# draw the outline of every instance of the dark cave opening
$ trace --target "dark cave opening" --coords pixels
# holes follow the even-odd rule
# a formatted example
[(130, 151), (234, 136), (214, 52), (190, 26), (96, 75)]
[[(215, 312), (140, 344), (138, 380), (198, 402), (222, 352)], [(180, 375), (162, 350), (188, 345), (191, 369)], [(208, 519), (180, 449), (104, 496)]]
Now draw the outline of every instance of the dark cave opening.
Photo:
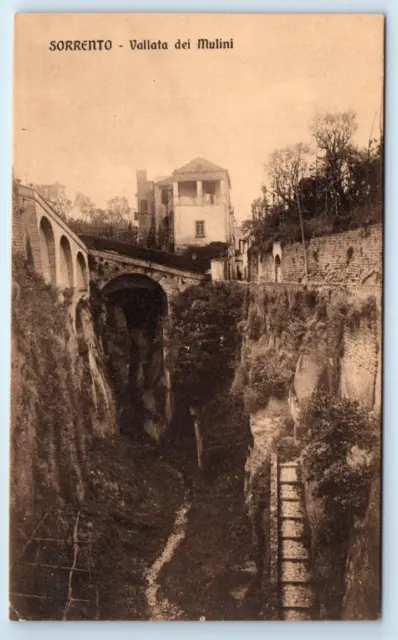
[(150, 436), (157, 441), (167, 425), (167, 416), (168, 392), (165, 376), (163, 345), (163, 322), (167, 314), (167, 297), (158, 283), (146, 276), (132, 275), (113, 279), (103, 290), (107, 315), (106, 325), (103, 340), (108, 371), (118, 404), (118, 420), (121, 433), (137, 438)]

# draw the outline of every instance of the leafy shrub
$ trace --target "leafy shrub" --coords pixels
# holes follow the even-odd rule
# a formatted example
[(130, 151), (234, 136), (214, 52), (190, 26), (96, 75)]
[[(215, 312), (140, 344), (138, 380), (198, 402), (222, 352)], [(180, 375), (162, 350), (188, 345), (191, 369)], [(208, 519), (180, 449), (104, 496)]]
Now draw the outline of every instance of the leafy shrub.
[(269, 295), (267, 305), (267, 322), (269, 330), (279, 337), (287, 327), (289, 316), (288, 312), (289, 306), (289, 300), (287, 291), (284, 290), (280, 292), (273, 292)]
[(302, 478), (308, 484), (308, 497), (313, 504), (311, 509), (312, 549), (316, 579), (321, 587), (318, 592), (325, 619), (341, 619), (343, 598), (346, 591), (347, 560), (353, 526), (365, 516), (373, 479), (380, 474), (379, 459), (379, 427), (361, 406), (355, 402), (318, 391), (313, 396), (302, 416), (304, 447), (302, 454)]
[(280, 462), (287, 462), (292, 460), (298, 457), (300, 452), (299, 446), (293, 437), (281, 437), (277, 443), (276, 450)]
[(329, 532), (331, 539), (340, 538), (346, 534), (354, 518), (363, 516), (368, 497), (370, 485), (374, 473), (373, 456), (379, 445), (378, 431), (366, 412), (357, 402), (347, 399), (342, 399), (323, 392), (316, 392), (302, 416), (302, 422), (305, 428), (304, 447), (302, 457), (305, 479), (314, 483), (315, 495), (323, 499), (326, 514), (330, 523)]
[(241, 342), (241, 333), (239, 324), (242, 319), (243, 305), (243, 289), (236, 283), (223, 283), (206, 283), (186, 289), (173, 300), (171, 312), (173, 320), (168, 337), (169, 361), (175, 392), (182, 397), (186, 397), (186, 402), (192, 406), (201, 406), (211, 400), (219, 390), (231, 385)]
[(251, 412), (265, 407), (267, 404), (271, 395), (280, 396), (285, 394), (289, 383), (294, 375), (295, 365), (295, 359), (290, 358), (281, 351), (269, 346), (267, 346), (257, 349), (249, 358), (249, 365), (248, 386), (245, 392), (245, 399), (246, 409)]
[(246, 326), (247, 335), (250, 340), (254, 341), (258, 341), (261, 336), (264, 324), (257, 305), (250, 306)]
[(347, 312), (346, 319), (347, 325), (351, 330), (359, 328), (362, 319), (366, 321), (370, 327), (376, 322), (377, 314), (377, 306), (375, 296), (371, 295), (365, 299), (358, 302), (356, 304), (352, 303)]

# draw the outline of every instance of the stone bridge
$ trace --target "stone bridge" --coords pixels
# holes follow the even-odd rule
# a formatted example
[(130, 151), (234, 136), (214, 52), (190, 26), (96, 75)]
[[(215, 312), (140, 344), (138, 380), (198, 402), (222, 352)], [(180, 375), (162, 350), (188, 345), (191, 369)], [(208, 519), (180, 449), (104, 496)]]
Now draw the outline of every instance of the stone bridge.
[(77, 324), (78, 302), (96, 289), (101, 298), (105, 330), (102, 340), (107, 355), (108, 367), (118, 405), (119, 427), (127, 432), (133, 428), (142, 428), (157, 441), (165, 431), (172, 417), (173, 405), (170, 378), (166, 363), (167, 341), (167, 321), (172, 297), (189, 286), (199, 284), (204, 275), (194, 265), (183, 257), (93, 236), (77, 236), (68, 225), (33, 188), (14, 183), (13, 196), (13, 249), (22, 253), (47, 282), (57, 287), (61, 294), (67, 289), (72, 291), (72, 304), (68, 311)]
[(151, 288), (150, 280), (160, 286), (166, 295), (168, 301), (177, 293), (192, 285), (198, 284), (203, 278), (203, 273), (195, 269), (191, 262), (179, 256), (107, 239), (82, 235), (81, 237), (88, 249), (89, 259), (90, 280), (97, 285), (98, 289), (106, 293), (114, 292), (129, 288), (133, 278), (143, 286), (146, 281)]
[(106, 293), (131, 288), (133, 280), (142, 288), (146, 284), (150, 290), (156, 283), (165, 294), (168, 302), (175, 293), (193, 284), (198, 284), (203, 276), (190, 262), (179, 256), (132, 245), (107, 239), (76, 235), (65, 221), (60, 217), (49, 203), (32, 187), (13, 182), (13, 247), (24, 254), (33, 264), (36, 271), (42, 274), (46, 282), (55, 286), (60, 290), (70, 289), (74, 291), (76, 301), (90, 294), (90, 280)]
[(174, 295), (191, 285), (199, 284), (204, 276), (182, 257), (119, 242), (109, 239), (80, 236), (88, 249), (90, 278), (92, 286), (100, 296), (102, 301), (104, 329), (103, 344), (108, 357), (108, 364), (111, 379), (115, 381), (115, 390), (119, 411), (118, 420), (121, 430), (127, 433), (133, 429), (142, 428), (157, 441), (167, 429), (173, 414), (173, 397), (169, 372), (167, 366), (168, 321), (170, 302)]
[(13, 247), (23, 253), (33, 264), (36, 271), (42, 274), (46, 282), (55, 286), (61, 290), (70, 289), (74, 290), (79, 298), (89, 293), (88, 251), (84, 243), (70, 228), (67, 224), (41, 196), (32, 188), (15, 182), (13, 186)]

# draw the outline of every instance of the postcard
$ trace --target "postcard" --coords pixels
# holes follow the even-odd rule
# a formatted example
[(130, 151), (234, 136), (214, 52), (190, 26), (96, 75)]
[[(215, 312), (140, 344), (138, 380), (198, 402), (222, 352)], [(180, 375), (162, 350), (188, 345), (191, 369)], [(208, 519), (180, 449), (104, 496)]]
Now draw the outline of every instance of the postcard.
[(16, 14), (15, 33), (12, 204), (12, 338), (9, 615), (12, 620), (140, 620), (144, 621), (303, 620), (374, 620), (380, 617), (383, 223), (384, 91), (384, 17), (370, 14), (34, 14)]

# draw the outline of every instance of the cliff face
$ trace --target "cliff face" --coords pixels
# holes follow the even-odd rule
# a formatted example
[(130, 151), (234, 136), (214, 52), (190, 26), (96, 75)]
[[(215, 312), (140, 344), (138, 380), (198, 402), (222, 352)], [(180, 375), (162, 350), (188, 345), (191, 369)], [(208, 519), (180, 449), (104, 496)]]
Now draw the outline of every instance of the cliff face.
[(85, 488), (87, 452), (94, 437), (116, 434), (115, 403), (104, 371), (101, 348), (95, 336), (88, 307), (85, 303), (78, 304), (73, 319), (70, 312), (71, 303), (60, 300), (59, 295), (38, 276), (25, 268), (22, 263), (15, 263), (13, 271), (12, 366), (12, 427), (11, 445), (12, 467), (19, 472), (12, 475), (11, 494), (11, 505), (21, 512), (32, 513), (49, 499), (60, 503), (69, 501), (78, 502), (84, 500)]
[[(70, 577), (65, 567), (73, 567), (76, 562), (76, 547), (72, 542), (77, 535), (83, 538), (89, 535), (94, 522), (81, 516), (81, 510), (87, 504), (92, 475), (90, 460), (94, 441), (114, 435), (117, 431), (115, 405), (104, 370), (102, 349), (95, 336), (88, 303), (74, 301), (45, 283), (22, 258), (15, 257), (13, 265), (12, 333), (10, 530), (10, 613), (12, 617), (34, 619), (53, 617), (69, 619), (74, 616), (70, 592)], [(85, 591), (88, 599), (93, 596), (86, 579), (89, 571), (87, 558), (83, 561), (79, 557), (77, 562), (83, 562), (82, 583), (75, 584), (75, 593)]]
[[(286, 288), (260, 284), (251, 289), (247, 309), (241, 362), (236, 375), (235, 386), (244, 393), (246, 406), (249, 412), (253, 443), (246, 465), (246, 499), (256, 540), (268, 535), (259, 516), (267, 506), (270, 454), (276, 452), (283, 456), (288, 449), (294, 450), (305, 430), (302, 418), (314, 391), (323, 390), (333, 397), (357, 401), (372, 415), (379, 416), (381, 389), (381, 357), (380, 353), (381, 325), (380, 299), (361, 292), (351, 293), (333, 288), (319, 290), (304, 290), (299, 287)], [(370, 532), (369, 515), (348, 542), (347, 555), (351, 559), (348, 573), (343, 570), (333, 583), (333, 550), (321, 536), (327, 516), (322, 501), (317, 496), (310, 481), (306, 486), (307, 513), (311, 530), (316, 578), (325, 592), (324, 617), (331, 615), (327, 600), (336, 602), (348, 589), (342, 616), (350, 617), (349, 610), (355, 611), (362, 598), (361, 586), (356, 579), (359, 549), (366, 546), (369, 556), (368, 566), (376, 567), (380, 559), (375, 553), (380, 534), (376, 526)], [(378, 507), (373, 491), (370, 500), (374, 512)], [(377, 571), (372, 579), (377, 591)], [(371, 549), (365, 539), (372, 536)]]
[(94, 328), (90, 307), (86, 302), (74, 303), (49, 286), (21, 260), (16, 259), (13, 266), (11, 437), (10, 536), (10, 615), (17, 619), (73, 619), (146, 618), (145, 586), (145, 569), (153, 561), (171, 528), (175, 512), (182, 499), (183, 482), (179, 474), (159, 458), (159, 450), (147, 443), (138, 443), (119, 434), (114, 393), (109, 383), (103, 348)]
[(342, 609), (342, 618), (349, 620), (361, 620), (378, 619), (380, 615), (381, 560), (380, 531), (381, 522), (380, 499), (380, 477), (376, 477), (372, 484), (365, 516), (361, 521), (357, 522), (351, 536), (346, 575), (346, 586)]
[[(148, 618), (145, 596), (145, 573), (166, 539), (184, 495), (184, 478), (161, 457), (167, 451), (184, 472), (198, 466), (193, 417), (181, 413), (173, 438), (159, 448), (154, 439), (117, 433), (121, 422), (133, 428), (141, 407), (140, 428), (153, 436), (145, 417), (157, 424), (154, 408), (166, 416), (160, 345), (146, 330), (129, 327), (124, 314), (116, 310), (100, 341), (88, 303), (65, 300), (21, 262), (15, 261), (13, 275), (12, 381), (11, 480), (11, 583), (13, 612), (17, 618)], [(253, 589), (260, 594), (257, 616), (270, 617), (275, 613), (267, 610), (268, 561), (270, 458), (275, 451), (281, 457), (300, 453), (297, 444), (306, 426), (302, 420), (316, 390), (325, 389), (333, 398), (358, 400), (368, 413), (378, 415), (381, 394), (380, 307), (377, 298), (329, 289), (317, 290), (251, 285), (246, 289), (242, 350), (230, 396), (229, 384), (196, 416), (203, 450), (201, 479), (185, 477), (196, 490), (197, 510), (191, 510), (186, 546), (165, 584), (166, 591), (184, 579), (194, 597), (189, 605), (199, 617), (201, 605), (211, 611), (226, 570), (236, 561), (244, 566), (249, 558), (255, 560), (257, 575)], [(339, 615), (347, 618), (377, 616), (379, 517), (379, 496), (375, 480), (367, 509), (352, 525), (346, 551), (347, 560), (335, 581), (335, 560), (332, 546), (321, 537), (329, 517), (310, 480), (306, 484), (307, 508), (317, 580), (323, 588), (325, 617), (329, 617), (328, 601), (338, 592)], [(76, 562), (76, 551), (86, 573), (101, 576), (86, 584), (64, 570)], [(19, 594), (42, 594), (39, 600), (22, 598)], [(75, 598), (89, 601), (77, 611)], [(244, 510), (245, 501), (250, 520), (252, 539)], [(190, 570), (200, 564), (201, 575)], [(214, 579), (209, 592), (209, 571)], [(210, 516), (212, 525), (204, 537)], [(195, 574), (195, 590), (190, 581)]]

